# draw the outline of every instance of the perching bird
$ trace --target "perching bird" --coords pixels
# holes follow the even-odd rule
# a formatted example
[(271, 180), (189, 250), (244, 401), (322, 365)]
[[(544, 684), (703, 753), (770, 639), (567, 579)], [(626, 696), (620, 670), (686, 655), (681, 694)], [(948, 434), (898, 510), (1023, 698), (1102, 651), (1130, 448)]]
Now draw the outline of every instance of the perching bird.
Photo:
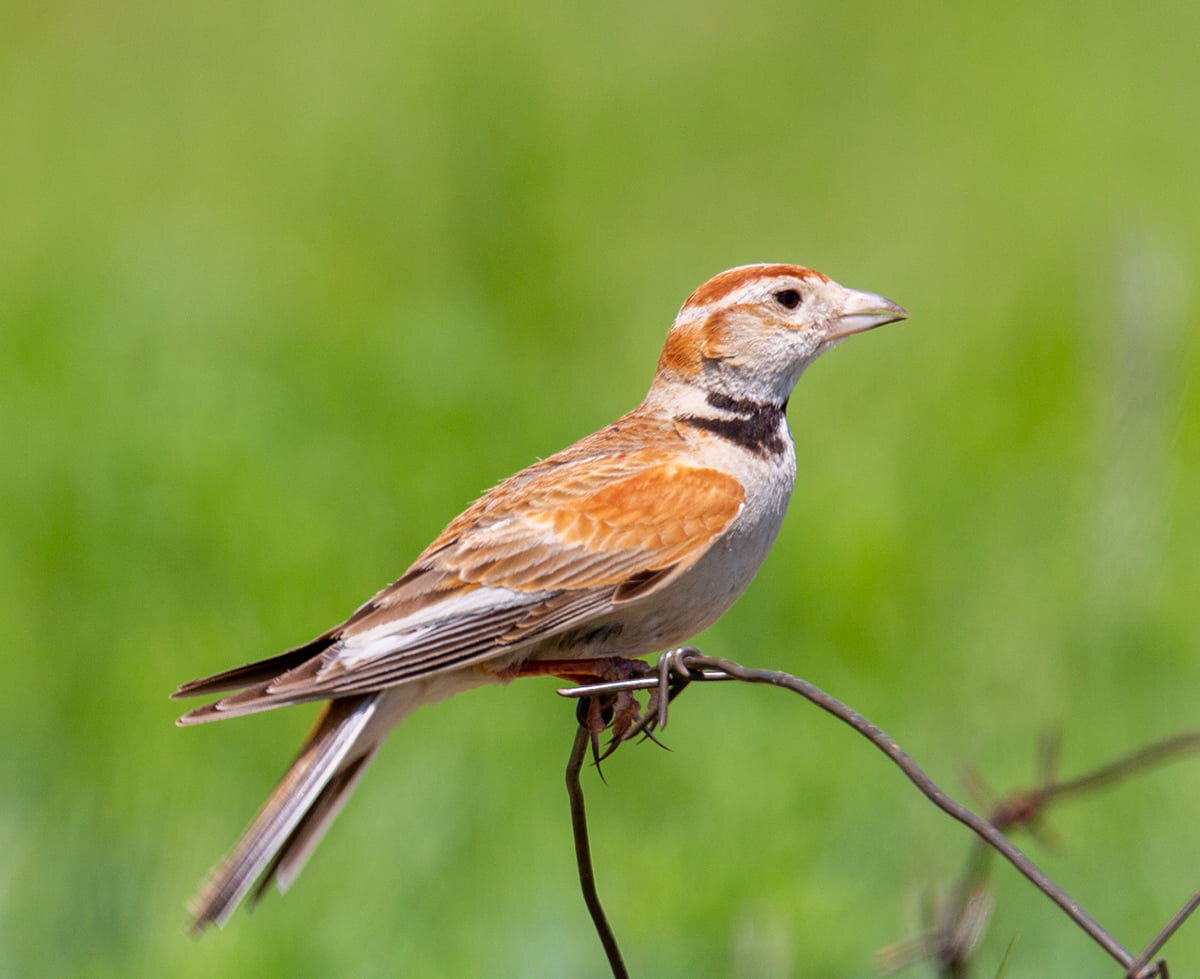
[(395, 725), (417, 707), (477, 686), (536, 673), (572, 678), (612, 676), (611, 665), (677, 645), (716, 621), (748, 586), (776, 537), (795, 481), (795, 455), (784, 412), (795, 383), (814, 358), (851, 335), (906, 317), (905, 309), (879, 295), (849, 290), (816, 271), (794, 265), (766, 264), (729, 269), (700, 286), (684, 304), (669, 331), (650, 390), (641, 405), (608, 426), (502, 482), (450, 523), (400, 579), (371, 598), (344, 622), (294, 650), (180, 686), (174, 697), (227, 693), (179, 718), (184, 726), (315, 700), (329, 700), (296, 760), (230, 855), (214, 869), (191, 905), (194, 931), (226, 920), (252, 888), (259, 894), (274, 880), (282, 891), (290, 885)]

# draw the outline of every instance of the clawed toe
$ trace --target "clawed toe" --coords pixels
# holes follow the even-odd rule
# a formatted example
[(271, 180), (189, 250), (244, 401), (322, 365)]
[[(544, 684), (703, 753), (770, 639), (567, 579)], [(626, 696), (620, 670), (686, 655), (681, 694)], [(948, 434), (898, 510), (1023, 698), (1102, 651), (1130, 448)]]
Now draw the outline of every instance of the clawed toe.
[[(651, 688), (644, 711), (631, 690), (620, 690), (606, 695), (594, 694), (581, 700), (577, 712), (578, 721), (588, 732), (591, 740), (593, 757), (597, 765), (612, 755), (621, 744), (639, 736), (665, 748), (653, 733), (666, 727), (669, 703), (689, 684), (690, 675), (682, 658), (691, 649), (686, 647), (663, 653), (654, 668), (641, 661), (615, 658), (590, 662), (588, 674), (572, 673), (569, 678), (580, 684), (603, 684), (656, 675), (658, 684)], [(607, 729), (612, 737), (602, 753), (599, 746), (599, 736)]]

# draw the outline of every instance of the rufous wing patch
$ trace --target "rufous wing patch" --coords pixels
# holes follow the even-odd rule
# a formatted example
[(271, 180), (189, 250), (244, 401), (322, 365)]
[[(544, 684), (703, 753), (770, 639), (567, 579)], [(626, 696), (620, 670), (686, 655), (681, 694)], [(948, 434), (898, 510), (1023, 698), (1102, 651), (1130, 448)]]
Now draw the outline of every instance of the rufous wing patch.
[(744, 490), (736, 478), (717, 470), (674, 463), (660, 463), (594, 489), (571, 494), (568, 483), (553, 494), (553, 505), (545, 506), (542, 499), (532, 500), (497, 526), (465, 534), (454, 551), (445, 553), (443, 567), (455, 569), (465, 580), (484, 586), (536, 590), (589, 588), (620, 585), (635, 576), (669, 567), (690, 565), (732, 521), (744, 503)]

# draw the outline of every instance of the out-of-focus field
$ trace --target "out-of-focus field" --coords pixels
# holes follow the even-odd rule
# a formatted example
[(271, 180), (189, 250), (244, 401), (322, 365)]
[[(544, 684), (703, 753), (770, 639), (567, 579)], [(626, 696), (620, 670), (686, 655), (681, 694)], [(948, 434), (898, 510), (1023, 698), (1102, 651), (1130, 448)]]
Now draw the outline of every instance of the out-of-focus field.
[[(850, 342), (812, 368), (790, 403), (800, 471), (790, 514), (770, 560), (744, 600), (698, 642), (709, 653), (800, 673), (863, 710), (960, 797), (968, 763), (998, 790), (1031, 781), (1039, 732), (1062, 731), (1064, 775), (1200, 721), (1200, 180), (1200, 8), (1187, 4), (825, 4), (402, 5), (49, 3), (0, 10), (0, 691), (0, 975), (604, 976), (607, 970), (578, 893), (562, 777), (574, 719), (548, 680), (477, 692), (417, 714), (399, 730), (294, 889), (196, 943), (185, 937), (184, 902), (281, 774), (314, 712), (305, 708), (183, 732), (173, 728), (175, 684), (308, 640), (394, 577), (461, 507), (495, 481), (612, 419), (641, 399), (674, 309), (708, 275), (746, 261), (797, 261), (905, 304), (912, 319)], [(637, 976), (869, 976), (875, 949), (912, 934), (965, 861), (968, 839), (863, 741), (788, 694), (726, 685), (689, 690), (665, 734), (672, 751), (626, 746), (587, 785), (600, 892)], [(1025, 838), (1027, 850), (1125, 944), (1140, 948), (1199, 884), (1200, 759), (1054, 811), (1051, 847)], [(996, 868), (997, 909), (976, 960), (980, 974), (1083, 976), (1120, 972), (1014, 871)], [(1200, 921), (1167, 946), (1173, 975), (1200, 971)]]

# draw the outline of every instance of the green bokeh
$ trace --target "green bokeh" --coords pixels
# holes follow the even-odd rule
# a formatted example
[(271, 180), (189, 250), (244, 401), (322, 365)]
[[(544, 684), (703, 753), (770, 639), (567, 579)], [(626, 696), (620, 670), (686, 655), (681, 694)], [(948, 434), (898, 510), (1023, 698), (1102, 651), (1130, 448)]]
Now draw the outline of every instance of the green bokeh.
[[(1196, 278), (1200, 221), (1200, 8), (1193, 4), (810, 4), (410, 5), (70, 3), (0, 7), (0, 610), (7, 635), (0, 667), (0, 975), (605, 975), (577, 889), (561, 775), (573, 721), (547, 681), (476, 693), (417, 714), (399, 730), (295, 889), (197, 943), (184, 936), (184, 898), (245, 823), (289, 758), (313, 712), (301, 710), (178, 732), (173, 685), (311, 638), (400, 571), (441, 526), (482, 489), (633, 406), (643, 393), (672, 313), (694, 285), (726, 266), (761, 260), (799, 261), (905, 304), (913, 318), (842, 347), (806, 375), (789, 409), (801, 468), (789, 519), (759, 581), (702, 643), (707, 652), (802, 673), (867, 712), (959, 796), (968, 763), (998, 789), (1030, 781), (1038, 732), (1062, 730), (1066, 774), (1196, 722), (1200, 669), (1200, 352)], [(969, 842), (860, 739), (780, 692), (726, 687), (691, 690), (673, 714), (665, 751), (625, 747), (588, 786), (600, 888), (635, 976), (870, 976), (873, 950), (914, 933), (924, 904), (951, 884)], [(1025, 841), (1034, 857), (1128, 946), (1141, 947), (1200, 882), (1195, 843), (1200, 773), (1193, 762), (1058, 810), (1050, 820), (1056, 847)], [(977, 974), (993, 975), (1011, 943), (1007, 975), (1116, 976), (1120, 971), (1013, 872), (997, 869), (997, 906)], [(1192, 922), (1167, 948), (1174, 975), (1200, 970), (1200, 925)]]

